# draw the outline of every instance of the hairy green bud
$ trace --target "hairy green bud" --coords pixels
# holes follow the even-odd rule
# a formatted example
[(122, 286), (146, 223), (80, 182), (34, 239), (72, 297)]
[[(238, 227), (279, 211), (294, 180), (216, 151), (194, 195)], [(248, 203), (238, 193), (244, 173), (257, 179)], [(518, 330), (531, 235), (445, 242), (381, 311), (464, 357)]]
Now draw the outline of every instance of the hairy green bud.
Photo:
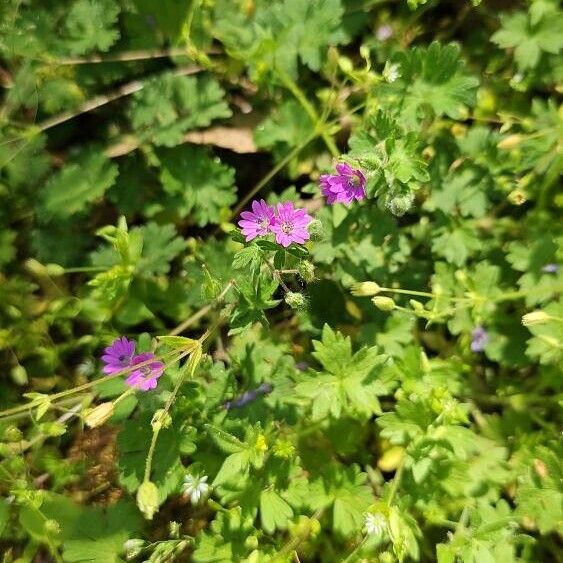
[(167, 428), (171, 425), (172, 421), (171, 416), (163, 409), (158, 409), (154, 414), (151, 420), (151, 426), (154, 432), (163, 428)]
[(391, 193), (388, 197), (385, 202), (385, 206), (394, 216), (400, 217), (404, 215), (412, 206), (414, 199), (414, 194), (411, 192), (408, 192), (400, 194)]
[(300, 293), (296, 292), (287, 292), (285, 296), (285, 302), (293, 309), (298, 310), (303, 310), (306, 306), (306, 300), (304, 296)]
[(47, 535), (57, 535), (61, 532), (61, 528), (59, 522), (53, 519), (47, 519), (44, 523), (44, 530)]
[(325, 236), (323, 224), (317, 219), (312, 221), (309, 225), (308, 230), (312, 241), (319, 241), (323, 240)]
[(300, 262), (297, 268), (299, 274), (303, 280), (307, 283), (309, 283), (313, 281), (315, 277), (315, 273), (314, 266), (311, 262), (305, 260)]
[(23, 440), (23, 434), (21, 430), (15, 426), (11, 425), (5, 429), (3, 437), (6, 441), (11, 442), (18, 442)]

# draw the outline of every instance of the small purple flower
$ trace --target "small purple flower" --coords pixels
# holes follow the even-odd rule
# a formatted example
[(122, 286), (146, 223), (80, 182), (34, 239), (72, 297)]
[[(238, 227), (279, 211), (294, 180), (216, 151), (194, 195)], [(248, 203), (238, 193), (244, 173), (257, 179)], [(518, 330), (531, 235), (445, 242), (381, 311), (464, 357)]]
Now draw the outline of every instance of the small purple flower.
[(129, 341), (126, 337), (120, 337), (113, 341), (113, 342), (110, 346), (105, 348), (104, 353), (101, 358), (105, 365), (102, 371), (106, 374), (112, 374), (120, 371), (130, 366), (132, 361), (135, 350), (135, 344), (133, 341)]
[(489, 336), (487, 332), (484, 327), (480, 326), (476, 326), (472, 332), (471, 339), (471, 343), (470, 347), (473, 352), (483, 352), (489, 340)]
[(554, 274), (558, 272), (559, 268), (558, 264), (554, 263), (549, 263), (545, 265), (544, 265), (541, 270), (545, 273), (552, 273)]
[(321, 191), (326, 198), (328, 204), (342, 203), (349, 206), (355, 199), (359, 201), (364, 199), (366, 195), (365, 189), (366, 179), (361, 170), (352, 168), (348, 163), (338, 163), (336, 167), (337, 174), (333, 175), (325, 174), (320, 176)]
[(304, 209), (295, 209), (292, 202), (287, 202), (278, 204), (273, 224), (270, 227), (276, 238), (276, 242), (284, 247), (288, 247), (293, 242), (302, 244), (310, 238), (308, 227), (313, 219)]
[(376, 38), (380, 41), (385, 41), (391, 37), (392, 37), (393, 33), (393, 31), (392, 27), (388, 24), (384, 24), (380, 26), (379, 26), (376, 31)]
[(240, 408), (251, 402), (255, 400), (260, 396), (271, 392), (273, 388), (271, 384), (267, 383), (262, 383), (259, 387), (245, 392), (231, 401), (228, 401), (223, 405), (226, 410), (230, 410), (233, 408)]
[(156, 388), (158, 378), (162, 375), (164, 368), (164, 364), (156, 359), (154, 354), (150, 352), (142, 353), (133, 358), (131, 365), (134, 366), (154, 359), (155, 360), (144, 365), (133, 371), (125, 381), (127, 385), (146, 391)]
[(237, 223), (241, 227), (242, 233), (246, 238), (246, 243), (259, 236), (265, 236), (270, 232), (274, 219), (274, 208), (266, 203), (262, 198), (260, 201), (254, 200), (251, 205), (253, 211), (243, 211), (241, 214), (241, 220)]

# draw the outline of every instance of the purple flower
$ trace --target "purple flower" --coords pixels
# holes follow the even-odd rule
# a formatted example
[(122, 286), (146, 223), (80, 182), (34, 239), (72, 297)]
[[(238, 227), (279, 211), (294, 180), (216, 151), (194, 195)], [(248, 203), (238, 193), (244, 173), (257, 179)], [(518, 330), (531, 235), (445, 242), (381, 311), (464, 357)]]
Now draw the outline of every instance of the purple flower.
[(489, 340), (489, 336), (487, 332), (484, 327), (480, 326), (476, 326), (472, 332), (471, 338), (471, 343), (470, 347), (473, 352), (482, 352), (485, 348)]
[(376, 36), (379, 41), (384, 41), (388, 39), (393, 35), (393, 31), (392, 27), (388, 24), (384, 24), (377, 28), (376, 32)]
[(133, 358), (131, 365), (134, 366), (154, 359), (155, 360), (142, 366), (132, 372), (126, 380), (127, 385), (146, 391), (156, 388), (158, 378), (162, 375), (164, 368), (164, 364), (156, 359), (153, 353), (147, 352), (149, 353), (141, 353)]
[(132, 361), (135, 350), (135, 343), (129, 340), (125, 337), (115, 339), (110, 346), (105, 348), (104, 353), (101, 358), (104, 363), (106, 364), (102, 371), (106, 374), (112, 374), (120, 371), (130, 366)]
[(550, 263), (545, 265), (544, 265), (541, 270), (545, 273), (557, 273), (559, 269), (559, 268), (558, 264), (554, 263)]
[(364, 199), (366, 195), (365, 191), (366, 179), (361, 170), (352, 168), (348, 163), (338, 163), (336, 167), (337, 174), (333, 175), (325, 174), (320, 176), (321, 191), (326, 198), (328, 204), (342, 203), (346, 205), (350, 205), (354, 199), (359, 201)]
[(266, 203), (262, 198), (260, 201), (255, 200), (251, 203), (252, 211), (243, 211), (241, 214), (241, 219), (238, 223), (242, 230), (242, 234), (246, 237), (246, 243), (259, 236), (265, 236), (270, 232), (274, 219), (274, 208)]
[(273, 224), (270, 227), (276, 238), (276, 242), (284, 247), (288, 247), (293, 242), (302, 244), (311, 237), (307, 229), (313, 218), (303, 209), (295, 209), (292, 202), (287, 202), (278, 204)]
[(245, 392), (241, 395), (230, 401), (228, 401), (223, 405), (226, 410), (229, 410), (233, 408), (238, 408), (242, 407), (251, 402), (255, 400), (260, 396), (271, 392), (273, 388), (271, 384), (267, 383), (262, 383), (259, 387)]

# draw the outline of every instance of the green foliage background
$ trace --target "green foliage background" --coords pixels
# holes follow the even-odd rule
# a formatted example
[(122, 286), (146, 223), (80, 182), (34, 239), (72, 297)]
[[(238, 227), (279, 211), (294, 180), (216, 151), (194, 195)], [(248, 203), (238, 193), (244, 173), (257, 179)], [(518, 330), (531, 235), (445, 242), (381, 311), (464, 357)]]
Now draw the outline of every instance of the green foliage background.
[[(138, 561), (362, 561), (517, 562), (556, 561), (561, 555), (563, 500), (560, 438), (563, 352), (563, 251), (561, 174), (562, 154), (563, 13), (556, 0), (446, 2), (434, 0), (6, 0), (0, 4), (0, 359), (3, 373), (0, 421), (0, 543), (3, 561), (114, 562), (136, 557)], [(70, 397), (73, 389), (100, 377), (99, 352), (119, 334), (137, 338), (142, 351), (154, 349), (155, 337), (175, 331), (195, 337), (215, 327), (194, 377), (182, 385), (156, 444), (151, 480), (157, 485), (159, 512), (145, 521), (135, 504), (151, 441), (153, 413), (164, 406), (183, 369), (172, 364), (156, 390), (121, 399), (107, 425), (88, 430), (82, 423), (90, 405), (117, 398), (127, 388), (117, 378)], [(267, 240), (244, 245), (235, 224), (252, 197), (298, 202), (319, 220), (313, 242), (284, 252)], [(338, 156), (367, 173), (368, 200), (349, 207), (324, 205), (317, 182)], [(180, 491), (185, 473), (209, 476), (210, 497), (194, 507)], [(381, 311), (354, 284), (375, 281), (396, 304)], [(241, 407), (226, 409), (224, 404), (266, 383), (272, 391)], [(482, 325), (489, 335), (483, 352), (471, 351), (472, 330)], [(365, 513), (383, 515), (382, 533), (366, 534)], [(283, 301), (287, 291), (304, 294), (306, 305), (294, 311)], [(548, 318), (523, 327), (522, 315), (541, 310)], [(161, 341), (168, 352), (181, 341)], [(10, 413), (28, 399), (31, 407)]]

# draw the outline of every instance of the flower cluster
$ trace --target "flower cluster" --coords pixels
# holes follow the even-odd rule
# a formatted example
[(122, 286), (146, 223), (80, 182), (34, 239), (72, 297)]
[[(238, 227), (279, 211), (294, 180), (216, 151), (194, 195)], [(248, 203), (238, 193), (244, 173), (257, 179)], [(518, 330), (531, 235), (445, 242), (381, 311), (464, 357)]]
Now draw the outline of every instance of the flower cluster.
[(327, 199), (327, 203), (331, 205), (338, 203), (349, 205), (355, 200), (359, 201), (365, 199), (366, 195), (365, 189), (366, 179), (361, 170), (352, 168), (348, 163), (340, 163), (336, 165), (336, 174), (332, 175), (326, 174), (320, 176), (321, 191)]
[(103, 371), (106, 375), (114, 374), (127, 368), (138, 367), (132, 370), (125, 381), (128, 386), (145, 391), (153, 389), (157, 386), (157, 381), (164, 371), (164, 364), (156, 359), (155, 355), (151, 352), (141, 353), (135, 356), (135, 342), (129, 340), (125, 337), (121, 337), (116, 339), (109, 347), (105, 348), (104, 353), (101, 358), (105, 365)]
[(241, 215), (241, 219), (238, 223), (247, 242), (259, 236), (265, 236), (270, 233), (274, 233), (276, 242), (284, 247), (288, 247), (292, 243), (302, 244), (310, 238), (308, 227), (313, 219), (304, 209), (296, 209), (292, 202), (279, 203), (275, 208), (269, 205), (262, 199), (251, 203), (252, 211), (244, 211)]

